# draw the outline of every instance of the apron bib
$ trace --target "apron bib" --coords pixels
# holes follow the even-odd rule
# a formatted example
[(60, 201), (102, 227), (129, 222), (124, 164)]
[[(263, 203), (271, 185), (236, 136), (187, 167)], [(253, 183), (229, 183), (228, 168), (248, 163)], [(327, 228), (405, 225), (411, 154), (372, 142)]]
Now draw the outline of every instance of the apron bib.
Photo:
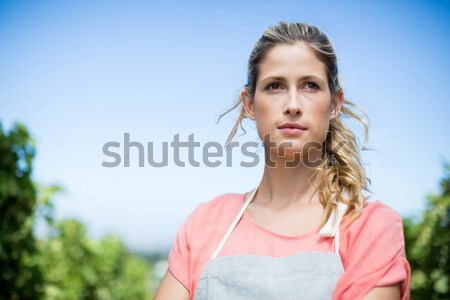
[(334, 237), (335, 252), (298, 252), (285, 257), (275, 257), (259, 255), (253, 255), (217, 256), (257, 191), (257, 186), (246, 201), (219, 245), (205, 267), (198, 281), (193, 300), (248, 300), (252, 299), (259, 300), (331, 300), (336, 284), (342, 275), (344, 271), (339, 252), (339, 224), (347, 206), (339, 202), (337, 211), (318, 232), (322, 236), (329, 236)]

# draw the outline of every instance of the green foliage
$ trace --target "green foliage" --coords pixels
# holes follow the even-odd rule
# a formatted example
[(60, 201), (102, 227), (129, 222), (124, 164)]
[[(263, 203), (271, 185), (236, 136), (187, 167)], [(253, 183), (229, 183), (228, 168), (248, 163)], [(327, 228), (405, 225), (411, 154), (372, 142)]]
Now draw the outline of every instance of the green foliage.
[(37, 205), (34, 218), (35, 222), (39, 220), (45, 220), (48, 226), (54, 225), (54, 206), (52, 201), (53, 197), (56, 193), (61, 192), (63, 189), (57, 185), (45, 186), (40, 185), (36, 183), (35, 184), (37, 191)]
[(43, 288), (43, 282), (42, 273), (34, 259), (37, 252), (36, 245), (33, 233), (34, 214), (37, 202), (37, 194), (31, 178), (32, 166), (32, 160), (35, 154), (34, 143), (23, 124), (15, 124), (9, 133), (4, 132), (0, 122), (0, 246), (0, 300), (10, 300), (41, 299)]
[(415, 223), (411, 218), (404, 218), (406, 253), (412, 270), (411, 285), (411, 299), (414, 300), (428, 299), (433, 300), (450, 298), (449, 287), (450, 264), (449, 259), (450, 231), (449, 227), (450, 213), (450, 167), (446, 164), (444, 178), (441, 182), (442, 191), (440, 195), (431, 195), (427, 197), (427, 205), (420, 221)]
[(117, 237), (110, 235), (98, 242), (89, 241), (86, 228), (76, 220), (64, 220), (57, 225), (50, 239), (40, 244), (40, 248), (42, 255), (42, 266), (45, 271), (45, 300), (78, 300), (82, 299), (91, 300), (100, 299), (98, 300), (146, 299), (147, 292), (147, 281), (149, 280), (150, 270), (149, 266), (144, 260), (129, 253), (121, 240)]

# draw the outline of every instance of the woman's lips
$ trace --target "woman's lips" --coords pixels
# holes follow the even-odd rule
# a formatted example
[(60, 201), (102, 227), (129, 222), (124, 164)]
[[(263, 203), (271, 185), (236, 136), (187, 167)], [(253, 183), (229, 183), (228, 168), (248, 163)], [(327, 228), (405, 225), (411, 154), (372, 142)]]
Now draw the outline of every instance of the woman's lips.
[(280, 128), (281, 132), (285, 134), (292, 135), (297, 135), (301, 134), (307, 130), (305, 129), (296, 128), (288, 127), (283, 127), (285, 128)]

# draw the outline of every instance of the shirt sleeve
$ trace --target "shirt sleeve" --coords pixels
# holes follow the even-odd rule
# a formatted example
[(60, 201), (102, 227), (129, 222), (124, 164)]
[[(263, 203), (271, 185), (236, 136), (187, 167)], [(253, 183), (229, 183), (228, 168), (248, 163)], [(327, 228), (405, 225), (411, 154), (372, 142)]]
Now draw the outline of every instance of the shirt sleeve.
[(190, 240), (192, 229), (194, 225), (195, 217), (195, 213), (198, 208), (198, 206), (187, 218), (181, 225), (179, 228), (168, 257), (168, 269), (177, 280), (189, 291), (190, 283)]
[(390, 285), (400, 283), (401, 295), (401, 300), (408, 300), (410, 296), (410, 267), (405, 255), (404, 237), (402, 219), (400, 215), (393, 209), (377, 200), (371, 209), (364, 210), (360, 217), (354, 221), (354, 225), (350, 224), (351, 229), (343, 237), (347, 245), (346, 249), (345, 258), (343, 257), (344, 273), (338, 282), (335, 291), (333, 300), (363, 300), (366, 295), (375, 287)]

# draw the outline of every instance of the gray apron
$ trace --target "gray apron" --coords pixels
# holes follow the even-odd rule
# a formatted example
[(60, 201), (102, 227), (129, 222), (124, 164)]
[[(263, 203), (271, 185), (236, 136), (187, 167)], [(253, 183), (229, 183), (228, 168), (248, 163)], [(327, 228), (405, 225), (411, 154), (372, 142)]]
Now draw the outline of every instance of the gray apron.
[(241, 218), (248, 205), (252, 200), (258, 188), (257, 186), (246, 201), (204, 269), (198, 281), (193, 300), (247, 300), (251, 299), (260, 300), (320, 300), (331, 299), (337, 282), (340, 278), (344, 271), (339, 254), (339, 224), (347, 207), (345, 204), (339, 203), (338, 208), (318, 233), (322, 236), (334, 237), (335, 252), (298, 252), (285, 257), (275, 257), (259, 255), (253, 255), (217, 256), (228, 238)]

